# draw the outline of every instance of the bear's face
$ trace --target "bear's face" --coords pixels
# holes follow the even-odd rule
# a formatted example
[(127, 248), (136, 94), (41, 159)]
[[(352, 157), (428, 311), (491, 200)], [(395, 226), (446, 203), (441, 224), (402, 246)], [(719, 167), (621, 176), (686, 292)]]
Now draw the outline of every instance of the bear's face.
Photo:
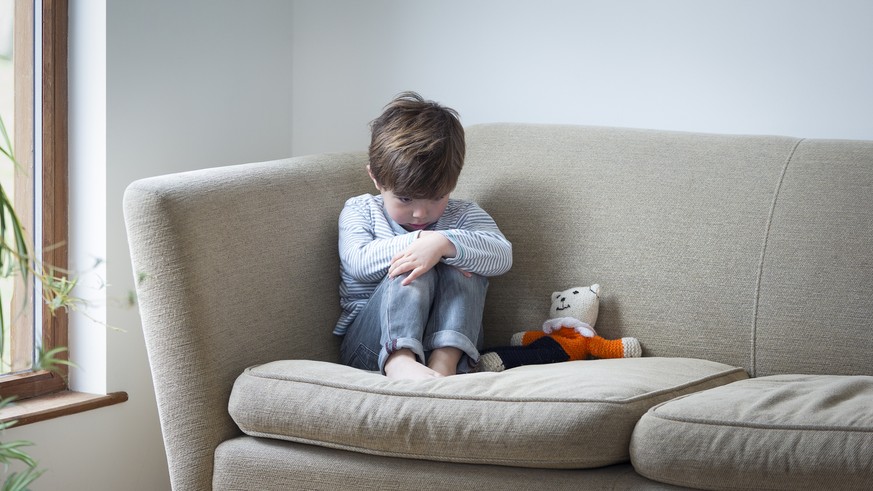
[(576, 287), (570, 288), (561, 292), (553, 292), (551, 298), (552, 302), (550, 312), (550, 318), (568, 317), (572, 317), (588, 324), (593, 327), (597, 318), (599, 306), (600, 285), (596, 284), (586, 287)]

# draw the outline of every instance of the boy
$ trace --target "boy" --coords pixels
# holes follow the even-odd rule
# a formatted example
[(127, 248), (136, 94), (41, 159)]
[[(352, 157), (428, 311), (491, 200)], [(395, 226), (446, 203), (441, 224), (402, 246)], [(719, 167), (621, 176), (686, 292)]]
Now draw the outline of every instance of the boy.
[(463, 164), (465, 152), (464, 131), (456, 112), (409, 91), (396, 97), (371, 124), (372, 135), (367, 170), (380, 195), (365, 194), (348, 200), (339, 218), (339, 250), (341, 261), (340, 295), (343, 312), (333, 333), (344, 337), (341, 347), (341, 362), (354, 367), (379, 371), (394, 379), (422, 379), (470, 372), (478, 362), (483, 340), (482, 314), (489, 277), (505, 273), (512, 265), (512, 248), (490, 216), (474, 203), (448, 198), (456, 185)]

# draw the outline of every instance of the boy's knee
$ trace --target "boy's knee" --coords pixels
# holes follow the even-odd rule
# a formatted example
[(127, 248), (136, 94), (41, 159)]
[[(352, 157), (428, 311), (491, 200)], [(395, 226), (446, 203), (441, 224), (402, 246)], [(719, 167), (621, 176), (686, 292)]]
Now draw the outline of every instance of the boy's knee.
[(439, 278), (434, 269), (432, 269), (417, 277), (410, 283), (404, 286), (403, 283), (409, 275), (409, 273), (404, 273), (392, 278), (387, 278), (388, 285), (388, 298), (394, 298), (399, 295), (404, 296), (414, 295), (419, 296), (428, 297), (432, 296), (439, 282)]
[(441, 279), (451, 281), (465, 289), (483, 289), (488, 287), (488, 279), (484, 276), (475, 274), (469, 275), (463, 271), (455, 267), (440, 263), (433, 269), (437, 270)]
[[(417, 283), (421, 286), (432, 286), (436, 285), (439, 281), (439, 276), (435, 268), (431, 268), (431, 269), (427, 271), (414, 279), (407, 287), (413, 284)], [(395, 278), (401, 282), (408, 277), (409, 273), (405, 273)]]

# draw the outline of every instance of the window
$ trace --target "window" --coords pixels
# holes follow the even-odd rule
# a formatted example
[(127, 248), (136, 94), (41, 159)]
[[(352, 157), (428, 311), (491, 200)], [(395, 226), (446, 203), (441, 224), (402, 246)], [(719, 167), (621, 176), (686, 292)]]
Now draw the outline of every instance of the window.
[[(64, 271), (67, 261), (67, 0), (0, 0), (0, 58), (4, 58), (3, 48), (11, 36), (11, 60), (0, 59), (0, 114), (8, 128), (18, 166), (3, 182), (4, 189), (13, 195), (14, 207), (32, 241), (29, 252), (57, 271)], [(44, 351), (67, 344), (66, 312), (60, 309), (51, 314), (31, 280), (27, 286), (19, 279), (12, 285), (4, 285), (3, 295), (5, 319), (9, 324), (4, 342), (3, 365), (0, 369), (0, 396), (15, 395), (22, 399), (66, 390), (66, 373), (62, 364), (60, 374), (32, 368), (38, 348)], [(0, 175), (6, 176), (11, 163), (4, 159), (0, 164)], [(6, 93), (10, 84), (14, 91), (13, 97)]]

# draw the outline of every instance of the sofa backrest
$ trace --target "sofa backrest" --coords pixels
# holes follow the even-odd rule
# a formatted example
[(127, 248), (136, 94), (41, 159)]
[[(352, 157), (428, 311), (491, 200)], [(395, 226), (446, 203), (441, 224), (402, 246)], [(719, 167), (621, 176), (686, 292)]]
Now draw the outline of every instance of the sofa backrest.
[(639, 337), (647, 356), (698, 357), (740, 366), (757, 375), (786, 372), (873, 374), (869, 355), (873, 342), (873, 142), (803, 140), (785, 137), (720, 135), (557, 125), (487, 124), (467, 128), (467, 160), (454, 196), (475, 200), (492, 215), (514, 246), (514, 265), (510, 273), (492, 280), (486, 307), (486, 344), (508, 344), (512, 332), (539, 328), (548, 315), (550, 292), (597, 283), (603, 287), (597, 330), (604, 338)]

